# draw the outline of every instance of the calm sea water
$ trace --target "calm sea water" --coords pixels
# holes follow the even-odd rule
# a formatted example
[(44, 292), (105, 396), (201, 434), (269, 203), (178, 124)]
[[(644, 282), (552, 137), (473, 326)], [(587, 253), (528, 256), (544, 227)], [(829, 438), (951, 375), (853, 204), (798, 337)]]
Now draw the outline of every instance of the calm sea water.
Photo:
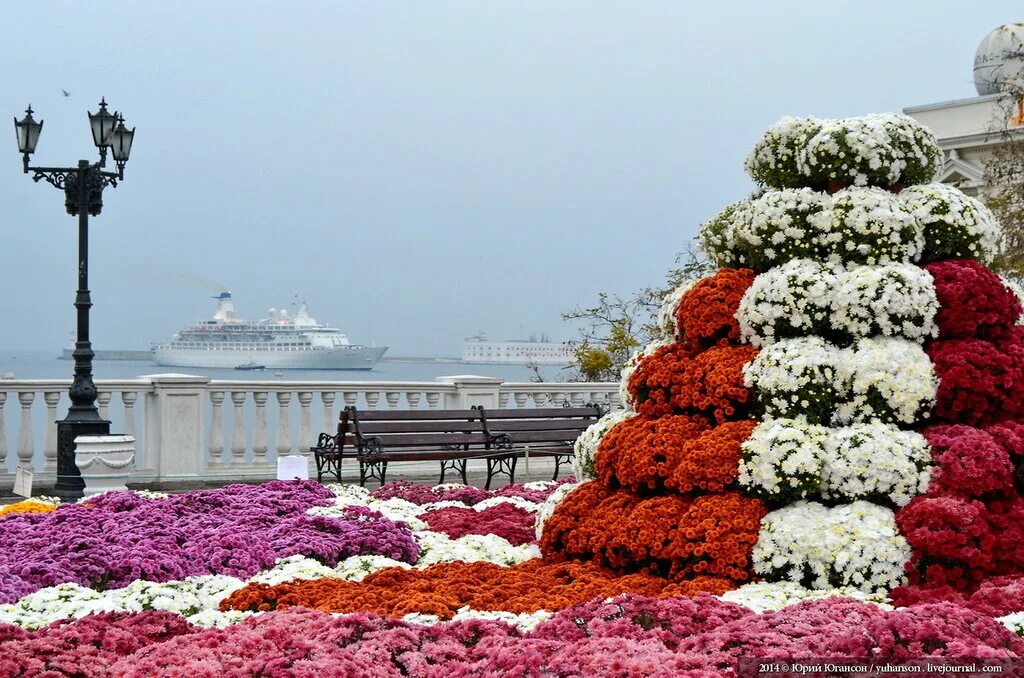
[[(206, 376), (216, 379), (245, 380), (261, 381), (278, 379), (292, 381), (315, 380), (322, 381), (433, 381), (436, 377), (467, 374), (500, 378), (506, 381), (524, 382), (533, 380), (533, 372), (522, 365), (491, 365), (443, 362), (427, 359), (392, 361), (385, 359), (372, 370), (283, 370), (284, 377), (273, 377), (273, 370), (254, 372), (226, 369), (163, 367), (151, 362), (135, 361), (94, 361), (94, 379), (122, 379), (161, 373), (182, 373)], [(36, 350), (0, 351), (0, 375), (12, 373), (19, 379), (44, 379), (71, 378), (73, 369), (73, 361), (57, 359), (58, 351), (42, 351)], [(541, 368), (542, 377), (548, 381), (560, 380), (561, 369), (555, 366)]]

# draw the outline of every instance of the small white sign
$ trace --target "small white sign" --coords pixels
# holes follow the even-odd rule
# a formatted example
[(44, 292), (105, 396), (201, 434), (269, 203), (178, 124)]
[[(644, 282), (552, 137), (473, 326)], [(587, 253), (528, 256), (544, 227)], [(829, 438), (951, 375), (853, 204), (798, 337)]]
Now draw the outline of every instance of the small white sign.
[(308, 480), (308, 462), (307, 458), (300, 455), (291, 455), (278, 458), (277, 477), (280, 480), (290, 480), (295, 479), (304, 480)]
[(32, 496), (32, 491), (33, 473), (24, 467), (18, 466), (16, 470), (13, 494), (29, 498)]

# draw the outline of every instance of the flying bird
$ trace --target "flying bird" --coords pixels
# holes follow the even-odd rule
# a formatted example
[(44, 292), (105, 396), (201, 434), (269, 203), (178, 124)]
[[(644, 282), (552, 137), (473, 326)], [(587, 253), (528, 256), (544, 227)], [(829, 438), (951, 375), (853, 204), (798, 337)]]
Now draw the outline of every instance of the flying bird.
[(66, 90), (62, 88), (61, 90), (65, 98), (70, 96), (70, 93)]

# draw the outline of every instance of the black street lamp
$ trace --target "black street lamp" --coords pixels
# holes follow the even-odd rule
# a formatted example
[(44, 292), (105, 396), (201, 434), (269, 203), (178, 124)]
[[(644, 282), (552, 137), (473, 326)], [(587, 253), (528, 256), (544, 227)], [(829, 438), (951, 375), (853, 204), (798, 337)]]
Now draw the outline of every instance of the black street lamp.
[[(79, 160), (77, 167), (68, 168), (48, 167), (30, 167), (29, 162), (38, 142), (44, 121), (34, 121), (30, 105), (21, 121), (14, 119), (19, 152), (23, 154), (23, 172), (33, 172), (33, 181), (45, 180), (65, 193), (65, 206), (68, 214), (79, 217), (78, 286), (74, 305), (77, 310), (77, 338), (73, 355), (75, 363), (73, 382), (69, 390), (71, 404), (67, 416), (58, 423), (58, 452), (55, 494), (63, 499), (76, 499), (83, 496), (84, 482), (75, 461), (75, 438), (84, 435), (104, 435), (109, 433), (110, 422), (101, 418), (95, 404), (97, 393), (92, 376), (92, 362), (94, 355), (89, 337), (89, 310), (92, 306), (88, 283), (88, 217), (100, 215), (102, 207), (102, 191), (107, 186), (115, 187), (124, 176), (124, 168), (129, 156), (135, 130), (125, 128), (123, 119), (118, 113), (108, 114), (105, 100), (101, 100), (98, 113), (88, 113), (94, 142), (100, 152), (100, 161), (91, 164), (85, 160)], [(116, 164), (117, 172), (103, 171), (108, 147)]]

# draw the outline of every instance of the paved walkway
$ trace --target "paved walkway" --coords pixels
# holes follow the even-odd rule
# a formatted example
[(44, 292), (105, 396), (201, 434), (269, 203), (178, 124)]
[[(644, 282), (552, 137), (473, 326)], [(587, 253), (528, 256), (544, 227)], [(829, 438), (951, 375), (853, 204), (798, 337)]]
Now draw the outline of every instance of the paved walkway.
[[(439, 471), (439, 462), (395, 462), (388, 465), (387, 481), (404, 480), (432, 486), (438, 483)], [(199, 481), (183, 483), (128, 483), (129, 489), (141, 489), (177, 492), (199, 489), (211, 489), (235, 482), (251, 484), (257, 484), (266, 481), (247, 479), (228, 481), (219, 479), (215, 481)], [(516, 481), (521, 483), (551, 479), (554, 471), (554, 461), (549, 458), (530, 459), (529, 472), (524, 460), (520, 459), (516, 468)], [(486, 466), (483, 460), (470, 460), (467, 473), (469, 484), (483, 488), (486, 481)], [(358, 484), (358, 467), (348, 463), (343, 466), (342, 483)], [(24, 499), (13, 495), (11, 484), (0, 485), (0, 506)], [(35, 486), (32, 493), (37, 496), (53, 495), (52, 487)], [(507, 484), (507, 476), (496, 476), (491, 489), (499, 489)], [(446, 483), (461, 482), (459, 473), (448, 470), (445, 479)], [(560, 478), (572, 473), (571, 466), (563, 463), (560, 470)], [(366, 484), (371, 490), (377, 487), (375, 480)], [(325, 477), (324, 483), (333, 482), (333, 478)]]

